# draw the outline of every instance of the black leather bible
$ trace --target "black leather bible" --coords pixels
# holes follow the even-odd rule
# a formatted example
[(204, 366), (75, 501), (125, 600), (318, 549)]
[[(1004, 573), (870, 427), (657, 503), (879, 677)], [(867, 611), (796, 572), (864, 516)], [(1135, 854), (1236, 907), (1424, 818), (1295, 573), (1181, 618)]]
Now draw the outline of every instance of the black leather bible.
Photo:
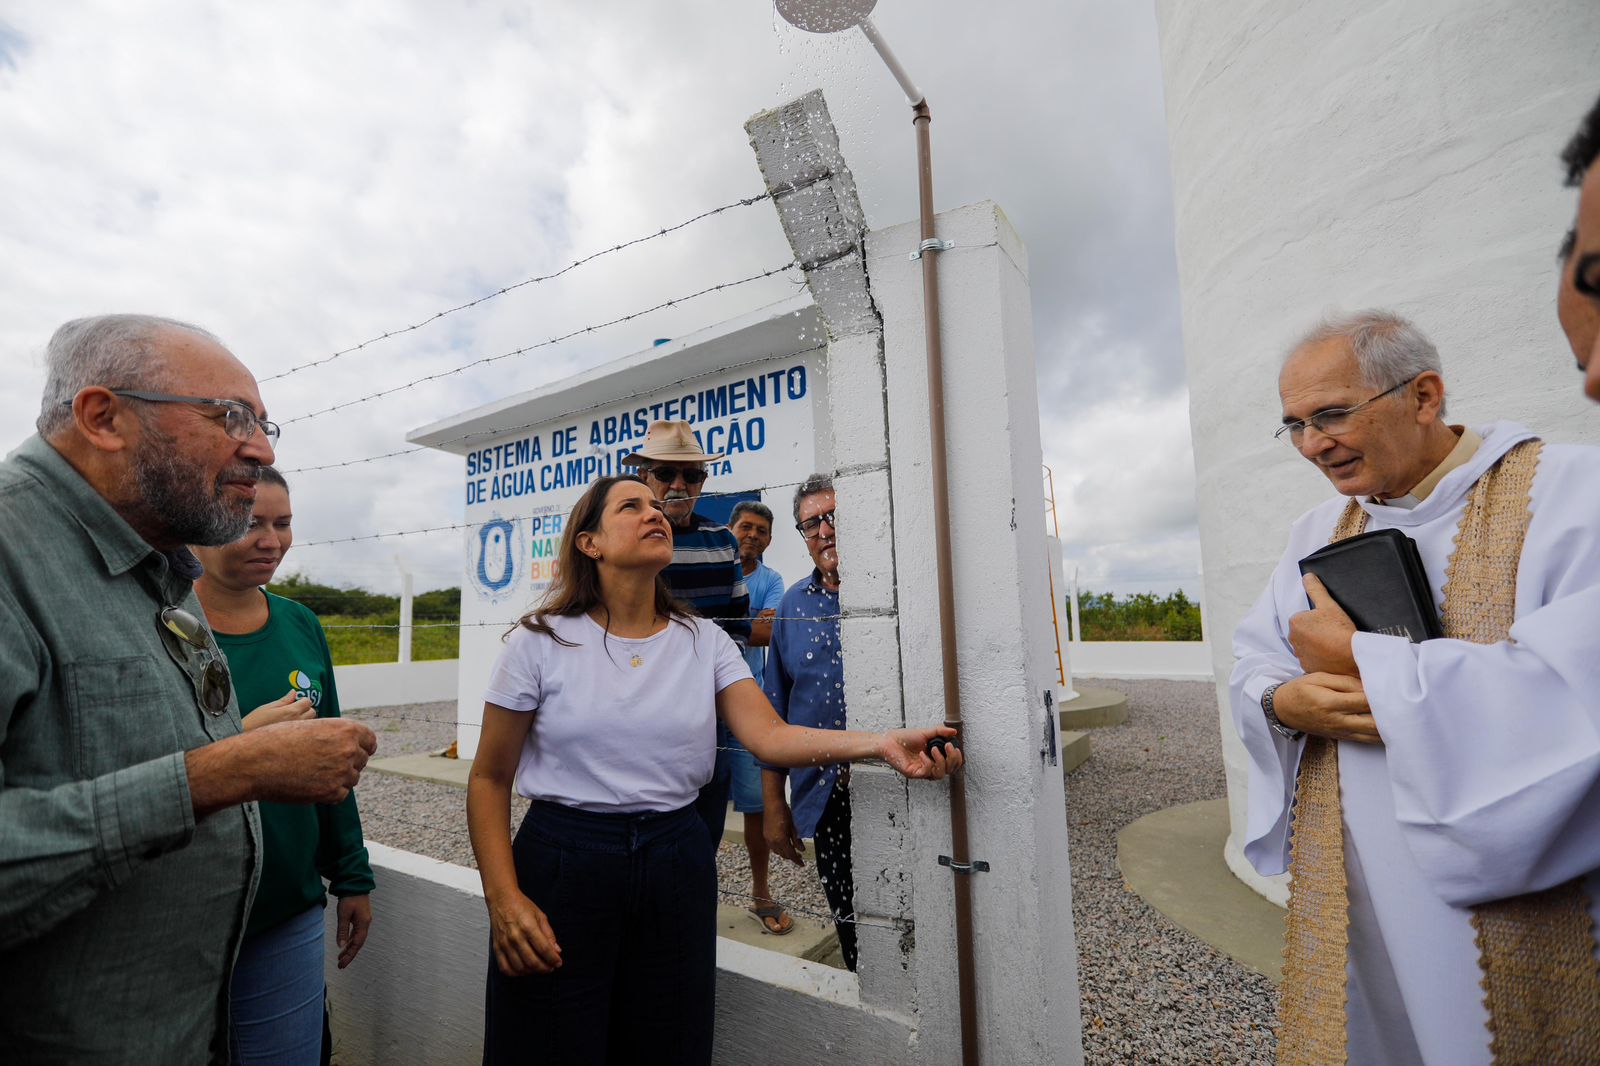
[(1413, 643), (1444, 636), (1427, 577), (1416, 543), (1397, 529), (1385, 529), (1360, 534), (1323, 547), (1298, 562), (1301, 574), (1315, 574), (1360, 631), (1408, 637)]

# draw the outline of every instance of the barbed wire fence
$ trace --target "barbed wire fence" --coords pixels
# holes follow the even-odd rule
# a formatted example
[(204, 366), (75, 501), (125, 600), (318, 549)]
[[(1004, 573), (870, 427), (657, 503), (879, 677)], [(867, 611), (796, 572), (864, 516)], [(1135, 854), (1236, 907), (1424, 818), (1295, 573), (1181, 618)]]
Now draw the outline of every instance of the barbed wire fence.
[[(513, 349), (480, 357), (279, 421), (282, 426), (298, 424), (424, 386), (482, 367), (546, 349), (720, 292), (732, 290), (794, 271), (802, 265), (794, 260), (740, 277), (706, 286), (603, 321), (587, 324)], [(549, 282), (596, 261), (674, 233), (724, 213), (772, 199), (770, 191), (704, 210), (686, 219), (584, 255), (549, 273), (525, 278), (317, 358), (305, 361), (261, 379), (264, 384), (314, 370), (388, 341), (417, 332), (449, 316), (475, 308), (519, 290)], [(682, 388), (702, 378), (722, 375), (771, 360), (768, 355), (682, 377), (666, 387), (655, 387), (541, 418), (535, 423), (506, 426), (381, 453), (284, 469), (284, 473), (297, 475), (356, 467), (489, 438), (501, 438), (637, 399)], [(469, 840), (464, 816), (447, 823), (425, 817), (410, 809), (398, 812), (385, 806), (363, 810), (365, 819), (443, 837), (457, 847)], [(301, 549), (438, 535), (474, 528), (476, 523), (456, 522), (410, 529), (400, 529), (298, 541), (294, 546)], [(827, 924), (846, 921), (808, 902), (757, 895), (719, 878), (718, 897), (744, 904), (779, 905), (792, 914)], [(323, 624), (324, 631), (361, 630), (512, 628), (519, 622), (516, 618), (473, 622), (368, 622)], [(403, 707), (346, 711), (346, 717), (378, 723), (401, 722), (444, 730), (459, 730), (458, 719), (409, 712)], [(799, 486), (799, 480), (700, 492), (699, 499), (758, 494)], [(903, 935), (910, 925), (900, 921), (860, 918), (849, 921), (858, 927)], [(858, 611), (827, 615), (784, 617), (785, 621), (837, 622), (855, 616), (882, 616), (885, 611)], [(446, 568), (414, 565), (416, 572), (443, 574)], [(362, 566), (369, 571), (394, 569), (371, 562)], [(793, 354), (810, 355), (824, 347), (818, 344)], [(534, 516), (516, 515), (508, 521), (527, 522)], [(458, 792), (453, 786), (438, 784), (433, 787)], [(796, 287), (804, 286), (805, 278), (797, 277)], [(743, 750), (719, 747), (719, 751)]]

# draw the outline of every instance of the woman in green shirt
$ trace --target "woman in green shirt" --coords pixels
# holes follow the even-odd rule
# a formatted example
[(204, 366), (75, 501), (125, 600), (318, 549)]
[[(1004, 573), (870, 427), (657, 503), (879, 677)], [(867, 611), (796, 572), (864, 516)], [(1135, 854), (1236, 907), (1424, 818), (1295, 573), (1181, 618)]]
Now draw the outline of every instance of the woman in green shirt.
[[(231, 983), (231, 1041), (233, 1066), (317, 1064), (321, 1061), (324, 999), (323, 948), (324, 878), (337, 901), (338, 967), (346, 967), (365, 942), (371, 918), (368, 894), (374, 885), (353, 793), (332, 807), (260, 803), (264, 855), (261, 875)], [(307, 607), (264, 591), (293, 541), (288, 485), (274, 468), (262, 467), (249, 531), (241, 540), (221, 548), (194, 548), (206, 570), (194, 587), (220, 647), (226, 655), (240, 707), (257, 708), (242, 719), (245, 730), (299, 718), (336, 717), (339, 711), (330, 652), (318, 619)]]

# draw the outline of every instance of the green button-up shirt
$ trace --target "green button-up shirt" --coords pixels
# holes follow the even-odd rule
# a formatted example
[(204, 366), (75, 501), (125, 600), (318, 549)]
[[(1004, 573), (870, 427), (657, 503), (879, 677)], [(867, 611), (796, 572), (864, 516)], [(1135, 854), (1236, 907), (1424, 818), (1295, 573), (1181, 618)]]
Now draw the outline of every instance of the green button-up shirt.
[(9, 1063), (226, 1063), (227, 985), (259, 867), (259, 825), (255, 804), (223, 810), (195, 822), (183, 752), (241, 732), (237, 705), (216, 717), (201, 709), (190, 677), (163, 645), (157, 618), (163, 605), (176, 605), (204, 621), (190, 578), (173, 568), (194, 563), (187, 551), (170, 557), (147, 544), (51, 445), (33, 436), (0, 464), (0, 1058)]

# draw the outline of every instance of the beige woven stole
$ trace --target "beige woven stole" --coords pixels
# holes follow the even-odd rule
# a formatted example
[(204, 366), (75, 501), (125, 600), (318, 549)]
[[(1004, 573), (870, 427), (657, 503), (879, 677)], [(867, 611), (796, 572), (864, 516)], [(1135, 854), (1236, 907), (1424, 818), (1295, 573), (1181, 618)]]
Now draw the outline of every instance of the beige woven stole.
[[(1600, 1062), (1600, 967), (1595, 963), (1592, 924), (1580, 880), (1545, 891), (1473, 908), (1494, 1062), (1499, 1066), (1575, 1066)], [(1280, 1006), (1279, 1063), (1324, 1066), (1346, 1062), (1346, 974), (1348, 918), (1336, 743), (1309, 737), (1302, 757), (1295, 797), (1291, 862), (1291, 896), (1286, 929), (1284, 978)], [(1513, 448), (1472, 490), (1460, 523), (1445, 585), (1444, 630), (1449, 637), (1485, 644), (1506, 640), (1514, 618), (1516, 573), (1529, 516), (1529, 495), (1542, 444), (1530, 440)], [(1352, 500), (1336, 525), (1332, 541), (1355, 535), (1366, 527), (1366, 513)]]

